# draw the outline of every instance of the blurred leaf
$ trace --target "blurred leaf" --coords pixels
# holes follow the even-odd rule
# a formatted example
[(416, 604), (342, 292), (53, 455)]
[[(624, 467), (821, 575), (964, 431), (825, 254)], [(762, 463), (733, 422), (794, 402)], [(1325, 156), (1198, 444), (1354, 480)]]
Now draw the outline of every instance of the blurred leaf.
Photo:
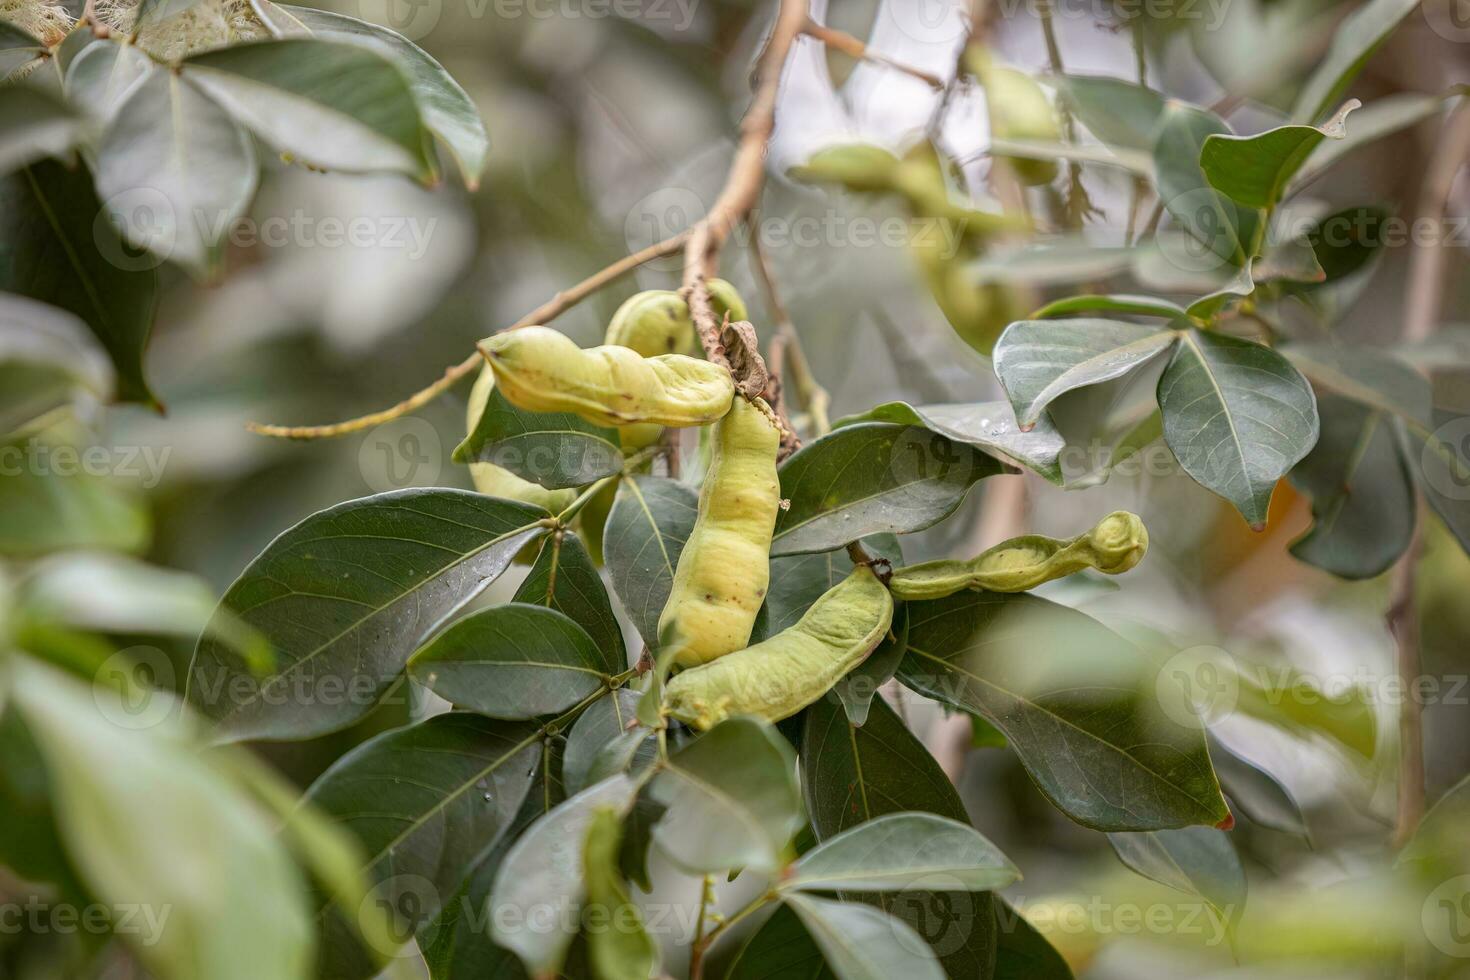
[(1098, 830), (1150, 830), (1220, 822), (1229, 816), (1211, 768), (1202, 731), (1170, 720), (1159, 707), (1157, 669), (1141, 651), (1084, 614), (1030, 595), (963, 592), (945, 599), (910, 603), (909, 646), (898, 678), (914, 690), (967, 711), (979, 713), (1002, 731), (1042, 792), (1074, 821)]
[(1165, 99), (1155, 90), (1116, 78), (1099, 76), (1063, 75), (1050, 79), (1067, 98), (1069, 106), (1079, 120), (1104, 144), (1149, 153), (1153, 151), (1156, 131), (1165, 110)]
[(1004, 283), (1012, 286), (1069, 284), (1106, 278), (1123, 272), (1133, 263), (1136, 250), (1132, 248), (1098, 246), (1081, 239), (1064, 239), (1024, 245), (1009, 251), (988, 250), (982, 258), (969, 267), (975, 283)]
[(1216, 133), (1204, 139), (1199, 164), (1210, 184), (1238, 202), (1254, 208), (1269, 209), (1279, 202), (1287, 185), (1309, 156), (1324, 139), (1341, 140), (1346, 133), (1345, 120), (1349, 113), (1361, 106), (1359, 100), (1353, 99), (1344, 104), (1331, 119), (1319, 126), (1287, 125), (1248, 137)]
[(1085, 312), (1107, 312), (1145, 316), (1156, 316), (1171, 320), (1185, 315), (1184, 308), (1166, 300), (1140, 295), (1078, 295), (1050, 302), (1030, 315), (1030, 320), (1039, 320)]
[(800, 894), (788, 894), (785, 900), (794, 910), (823, 953), (824, 958), (840, 980), (891, 980), (897, 976), (912, 980), (944, 980), (945, 974), (934, 954), (921, 937), (906, 924), (871, 906), (847, 903)]
[(471, 98), (440, 64), (414, 43), (387, 28), (335, 12), (285, 4), (282, 8), (317, 36), (332, 40), (360, 43), (377, 48), (397, 62), (407, 74), (409, 85), (427, 128), (445, 142), (457, 162), (467, 187), (476, 189), (488, 157), (489, 141), (484, 125)]
[(594, 785), (553, 808), (522, 835), (500, 863), (491, 892), (497, 909), (505, 913), (490, 917), (495, 943), (517, 954), (531, 975), (554, 974), (561, 966), (578, 928), (578, 914), (587, 890), (581, 860), (577, 859), (597, 811), (609, 806), (621, 815), (631, 807), (638, 786), (624, 775)]
[(847, 542), (880, 532), (908, 533), (929, 527), (953, 513), (976, 481), (1003, 472), (1003, 464), (990, 456), (922, 428), (881, 423), (862, 423), (845, 426), (802, 447), (780, 467), (781, 492), (791, 505), (778, 514), (771, 552), (774, 556), (827, 551), (844, 546)]
[(1418, 4), (1418, 0), (1370, 0), (1345, 19), (1337, 30), (1328, 51), (1306, 82), (1299, 94), (1292, 112), (1292, 119), (1305, 124), (1314, 123), (1340, 99), (1371, 56), (1399, 24)]
[(899, 891), (940, 876), (953, 880), (955, 886), (977, 891), (988, 891), (1005, 887), (1021, 878), (1018, 869), (989, 841), (968, 824), (923, 812), (898, 812), (862, 823), (827, 839), (801, 858), (781, 881), (781, 888), (805, 891)]
[(108, 358), (81, 320), (64, 310), (20, 296), (0, 293), (0, 439), (32, 424), (52, 410), (70, 403), (77, 389), (85, 389), (103, 400), (110, 396), (114, 378)]
[(0, 87), (0, 128), (6, 137), (0, 144), (0, 174), (6, 174), (49, 157), (65, 158), (80, 138), (81, 120), (69, 106), (37, 86), (19, 84)]
[(154, 71), (154, 62), (134, 45), (108, 41), (89, 45), (76, 56), (66, 70), (65, 89), (68, 99), (100, 124), (108, 124), (138, 84)]
[(1290, 362), (1268, 347), (1218, 333), (1193, 330), (1180, 333), (1180, 341), (1159, 383), (1158, 397), (1165, 439), (1182, 468), (1201, 485), (1230, 501), (1254, 528), (1264, 527), (1275, 483), (1311, 450), (1318, 438), (1319, 420), (1311, 386)]
[(1119, 859), (1132, 870), (1145, 877), (1187, 894), (1204, 899), (1227, 922), (1238, 922), (1244, 911), (1246, 898), (1246, 878), (1240, 859), (1226, 834), (1214, 828), (1190, 827), (1141, 833), (1109, 833), (1108, 839)]
[(221, 601), (221, 608), (263, 633), (277, 652), (277, 668), (265, 677), (251, 677), (221, 645), (207, 636), (200, 641), (190, 667), (189, 698), (216, 725), (216, 737), (228, 740), (255, 738), (305, 738), (340, 729), (366, 714), (399, 676), (405, 663), (426, 637), (501, 574), (524, 545), (543, 533), (541, 509), (460, 490), (411, 489), (351, 501), (315, 514), (283, 533), (248, 566)]
[(385, 171), (401, 172), (425, 181), (432, 175), (420, 115), (408, 82), (401, 70), (383, 55), (358, 45), (299, 38), (246, 43), (193, 55), (181, 63), (182, 76), (197, 85), (266, 142), (319, 168), (353, 173)]
[(154, 316), (155, 277), (149, 262), (139, 262), (106, 221), (97, 221), (101, 207), (86, 167), (67, 168), (54, 161), (46, 161), (13, 174), (0, 183), (0, 212), (8, 217), (0, 227), (0, 290), (14, 292), (64, 309), (80, 317), (109, 353), (117, 372), (119, 401), (158, 405), (144, 378), (143, 355)]
[(61, 841), (56, 819), (57, 796), (38, 747), (19, 711), (0, 708), (0, 757), (6, 761), (0, 768), (0, 863), (23, 879), (53, 886), (65, 894), (74, 896), (83, 892)]
[(1242, 813), (1251, 821), (1265, 828), (1305, 838), (1309, 838), (1309, 832), (1300, 806), (1287, 789), (1275, 776), (1213, 739), (1210, 744), (1211, 758), (1223, 789), (1233, 811)]
[(153, 25), (187, 11), (197, 6), (200, 0), (138, 0), (135, 10), (135, 17), (132, 26), (133, 34), (146, 25)]
[(491, 389), (486, 406), (473, 430), (455, 450), (452, 458), (457, 463), (488, 462), (503, 467), (520, 477), (550, 489), (578, 487), (621, 472), (624, 462), (617, 431), (597, 426), (572, 413), (539, 413), (522, 410), (511, 404), (497, 387)]
[(1311, 238), (1304, 235), (1282, 241), (1267, 244), (1252, 266), (1252, 283), (1282, 280), (1301, 285), (1297, 288), (1305, 288), (1326, 282), (1326, 273), (1317, 257)]
[(996, 896), (994, 903), (995, 908), (997, 945), (994, 980), (1073, 980), (1073, 973), (1066, 960), (1025, 918), (1002, 897)]
[(80, 464), (82, 448), (40, 436), (25, 441), (0, 444), (0, 453), (14, 470), (0, 479), (0, 556), (35, 557), (59, 550), (88, 548), (137, 553), (146, 547), (151, 537), (152, 522), (143, 501), (109, 478), (95, 475)]
[(586, 914), (593, 915), (593, 924), (587, 931), (592, 974), (602, 980), (647, 980), (658, 968), (659, 948), (645, 929), (639, 907), (630, 900), (629, 893), (619, 871), (618, 858), (622, 819), (618, 809), (600, 806), (592, 817), (583, 848), (583, 863), (587, 892)]
[(1105, 148), (1094, 145), (1061, 143), (1027, 139), (1011, 139), (991, 138), (988, 153), (997, 156), (1017, 157), (1033, 160), (1065, 160), (1117, 167), (1145, 177), (1151, 177), (1153, 172), (1152, 158), (1146, 150), (1136, 150), (1116, 145)]
[(125, 727), (109, 719), (131, 719), (116, 692), (80, 683), (53, 669), (17, 656), (11, 695), (35, 737), (55, 786), (61, 831), (70, 855), (95, 898), (114, 907), (140, 908), (154, 920), (154, 927), (128, 936), (134, 953), (159, 980), (210, 978), (307, 978), (311, 971), (310, 911), (303, 880), (261, 812), (205, 762), (170, 721), (151, 728)]
[[(1374, 757), (1377, 741), (1377, 720), (1370, 692), (1355, 686), (1328, 692), (1310, 676), (1285, 663), (1262, 663), (1233, 657), (1227, 664), (1236, 672), (1234, 678), (1220, 678), (1221, 683), (1234, 686), (1205, 691), (1207, 697), (1234, 695), (1236, 708), (1248, 716), (1297, 732), (1328, 738), (1365, 758)], [(1205, 688), (1211, 679), (1198, 669), (1193, 680)]]
[(563, 766), (563, 776), (567, 792), (575, 793), (618, 772), (625, 771), (640, 754), (645, 762), (652, 760), (650, 737), (655, 733), (646, 727), (628, 728), (636, 720), (636, 710), (642, 694), (627, 687), (611, 691), (611, 696), (600, 699), (588, 707), (578, 718), (568, 733)]
[(1387, 210), (1375, 207), (1354, 207), (1337, 212), (1318, 222), (1307, 236), (1318, 265), (1322, 272), (1322, 283), (1330, 283), (1346, 278), (1369, 264), (1385, 245), (1383, 228), (1390, 216)]
[(670, 593), (678, 557), (694, 525), (698, 507), (698, 493), (688, 485), (672, 479), (635, 474), (620, 480), (617, 495), (605, 527), (603, 548), (606, 567), (623, 609), (649, 648), (658, 648), (658, 621)]
[(1433, 431), (1426, 426), (1416, 423), (1405, 423), (1409, 465), (1424, 497), (1454, 535), (1464, 550), (1470, 553), (1470, 444), (1470, 416), (1435, 412)]
[(554, 533), (545, 538), (535, 563), (513, 597), (515, 602), (547, 606), (566, 615), (587, 632), (609, 674), (617, 674), (627, 669), (627, 657), (620, 625), (613, 611), (607, 591), (585, 548), (574, 533)]
[(525, 719), (564, 711), (611, 683), (605, 659), (584, 630), (563, 613), (546, 607), (515, 602), (484, 609), (462, 618), (428, 641), (407, 663), (410, 676), (451, 703), (496, 718)]
[(737, 716), (720, 724), (671, 755), (650, 786), (651, 796), (669, 810), (654, 829), (654, 842), (680, 867), (691, 873), (713, 873), (738, 868), (772, 872), (781, 866), (782, 854), (801, 824), (799, 791), (796, 782), (794, 752), (770, 724), (748, 716)]
[(46, 56), (47, 50), (45, 43), (8, 21), (0, 21), (0, 81), (6, 81), (21, 77), (40, 59)]
[(1390, 352), (1366, 347), (1344, 347), (1326, 344), (1290, 344), (1280, 351), (1316, 386), (1368, 407), (1422, 424), (1429, 419), (1431, 411), (1431, 388), (1423, 377)]
[(1372, 101), (1355, 112), (1343, 138), (1321, 143), (1313, 150), (1295, 176), (1287, 192), (1290, 196), (1315, 179), (1349, 153), (1369, 143), (1393, 134), (1440, 113), (1447, 102), (1443, 97), (1410, 93), (1397, 93)]
[(1154, 148), (1158, 196), (1174, 220), (1190, 234), (1199, 247), (1185, 251), (1175, 248), (1164, 254), (1185, 268), (1200, 272), (1217, 272), (1247, 265), (1261, 219), (1257, 211), (1238, 205), (1212, 186), (1201, 165), (1201, 153), (1210, 137), (1230, 135), (1229, 126), (1211, 111), (1192, 105), (1170, 102), (1165, 108)]
[(105, 131), (96, 155), (97, 192), (104, 200), (108, 216), (133, 246), (151, 251), (161, 259), (179, 262), (200, 278), (215, 273), (226, 236), (254, 196), (257, 172), (253, 141), (225, 111), (179, 75), (167, 70), (149, 73), (133, 86)]
[(1069, 391), (1125, 376), (1168, 349), (1182, 335), (1177, 329), (1101, 319), (1076, 318), (1057, 321), (1035, 320), (1014, 322), (1001, 337), (994, 352), (995, 371), (1012, 402), (1021, 426), (1036, 423), (1053, 400)]
[(1064, 447), (1064, 442), (1049, 421), (1043, 418), (1030, 431), (1022, 431), (1009, 403), (1003, 401), (968, 404), (949, 404), (913, 406), (906, 402), (894, 401), (878, 405), (864, 413), (841, 418), (834, 425), (840, 427), (863, 421), (877, 421), (924, 427), (956, 442), (968, 444), (1024, 465), (1054, 483), (1060, 484), (1062, 478), (1058, 457)]

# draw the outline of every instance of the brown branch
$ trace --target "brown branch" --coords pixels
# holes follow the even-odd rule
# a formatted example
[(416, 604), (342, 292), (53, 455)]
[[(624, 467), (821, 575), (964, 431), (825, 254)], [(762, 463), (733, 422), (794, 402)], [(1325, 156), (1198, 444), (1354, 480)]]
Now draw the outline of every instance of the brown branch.
[(765, 304), (775, 326), (775, 335), (770, 343), (770, 372), (775, 381), (776, 393), (781, 404), (773, 404), (779, 416), (789, 429), (789, 440), (783, 436), (783, 458), (800, 447), (800, 440), (789, 424), (784, 406), (784, 382), (790, 378), (800, 407), (808, 416), (812, 433), (819, 437), (831, 430), (828, 415), (829, 395), (815, 380), (788, 310), (780, 298), (772, 270), (757, 230), (753, 228), (750, 243), (752, 265), (762, 289)]
[[(474, 370), (484, 360), (476, 349), (463, 361), (446, 369), (441, 378), (388, 409), (333, 424), (312, 426), (284, 426), (249, 422), (246, 429), (260, 435), (292, 439), (315, 439), (337, 437), (370, 428), (398, 418), (427, 404)], [(687, 230), (621, 259), (571, 287), (557, 292), (552, 298), (505, 329), (513, 330), (549, 322), (584, 299), (649, 261), (676, 252), (683, 246), (688, 235)]]
[(943, 79), (927, 71), (899, 62), (880, 53), (871, 51), (863, 41), (849, 33), (826, 26), (808, 18), (802, 33), (831, 48), (859, 60), (864, 60), (891, 68), (925, 82), (937, 91), (942, 90), (946, 84)]
[[(1443, 220), (1456, 177), (1470, 155), (1470, 99), (1464, 99), (1447, 121), (1424, 177), (1418, 208), (1418, 219), (1432, 222), (1440, 229), (1444, 228)], [(1418, 247), (1411, 255), (1403, 337), (1406, 342), (1415, 343), (1427, 339), (1437, 327), (1443, 298), (1444, 243), (1440, 235), (1434, 242)]]

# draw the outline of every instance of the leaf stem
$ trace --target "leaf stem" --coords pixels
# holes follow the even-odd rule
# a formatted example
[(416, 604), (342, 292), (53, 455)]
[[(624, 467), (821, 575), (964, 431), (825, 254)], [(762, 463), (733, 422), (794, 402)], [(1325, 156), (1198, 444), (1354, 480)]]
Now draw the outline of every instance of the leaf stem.
[(741, 909), (721, 922), (692, 947), (690, 965), (690, 980), (702, 980), (703, 962), (704, 954), (725, 932), (768, 903), (779, 898), (779, 894), (773, 888), (757, 896)]

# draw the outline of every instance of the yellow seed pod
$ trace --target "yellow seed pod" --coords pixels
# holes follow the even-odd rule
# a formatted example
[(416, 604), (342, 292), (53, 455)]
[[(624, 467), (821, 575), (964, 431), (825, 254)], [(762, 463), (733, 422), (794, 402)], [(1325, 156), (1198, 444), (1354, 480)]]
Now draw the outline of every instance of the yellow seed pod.
[(696, 523), (680, 554), (670, 594), (660, 618), (659, 635), (674, 627), (676, 638), (675, 663), (688, 668), (745, 648), (769, 583), (769, 551), (780, 500), (776, 461), (781, 435), (768, 406), (758, 399), (755, 403), (737, 397), (729, 414), (713, 427), (713, 456), (702, 486)]
[(732, 715), (749, 714), (774, 722), (791, 716), (818, 699), (876, 648), (890, 629), (894, 612), (893, 597), (868, 567), (860, 565), (843, 581), (829, 590), (813, 604), (795, 625), (758, 644), (681, 673), (669, 681), (665, 695), (665, 713), (704, 731)]
[[(575, 488), (551, 490), (521, 478), (508, 470), (489, 462), (475, 462), (468, 465), (477, 491), (483, 494), (526, 502), (542, 507), (554, 514), (568, 507), (578, 494)], [(473, 432), (485, 408), (495, 383), (495, 377), (487, 365), (482, 370), (471, 391), (466, 417), (467, 432)]]
[(573, 412), (599, 425), (618, 426), (642, 422), (678, 427), (709, 424), (728, 413), (735, 389), (728, 370), (708, 362), (677, 354), (646, 358), (625, 347), (608, 345), (583, 350), (558, 331), (536, 326), (498, 334), (481, 342), (479, 348), (491, 365), (504, 396), (519, 408), (540, 412)]
[[(634, 295), (620, 305), (609, 324), (605, 336), (605, 344), (629, 347), (645, 357), (674, 353), (697, 356), (701, 350), (687, 303), (677, 292), (670, 290), (648, 290)], [(738, 293), (730, 283), (721, 279), (712, 279), (707, 283), (716, 315), (722, 316), (728, 312), (731, 322), (748, 319), (748, 311)]]
[(847, 144), (825, 148), (817, 152), (804, 164), (790, 169), (789, 173), (794, 179), (815, 183), (834, 183), (856, 193), (880, 193), (892, 190), (899, 159), (887, 149), (870, 144)]
[[(1029, 75), (1012, 68), (994, 65), (983, 51), (974, 48), (970, 57), (970, 66), (983, 86), (989, 114), (991, 135), (993, 139), (1058, 143), (1061, 139), (1060, 126), (1056, 112), (1040, 87)], [(1005, 155), (1007, 161), (1022, 184), (1037, 185), (1050, 183), (1057, 175), (1056, 161)]]
[(1005, 541), (968, 561), (938, 560), (895, 569), (888, 585), (895, 597), (906, 600), (940, 599), (966, 588), (1007, 593), (1027, 591), (1049, 581), (1091, 568), (1106, 574), (1120, 574), (1133, 568), (1143, 559), (1148, 547), (1148, 532), (1138, 516), (1121, 510), (1107, 516), (1086, 533), (1065, 540), (1030, 534)]

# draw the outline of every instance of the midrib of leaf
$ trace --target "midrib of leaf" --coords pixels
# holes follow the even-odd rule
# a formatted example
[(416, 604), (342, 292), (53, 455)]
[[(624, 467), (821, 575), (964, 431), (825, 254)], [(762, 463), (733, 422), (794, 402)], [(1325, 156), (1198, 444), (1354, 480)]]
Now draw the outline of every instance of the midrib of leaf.
[[(859, 504), (881, 499), (903, 491), (915, 484), (927, 482), (943, 482), (939, 479), (921, 477), (914, 480), (891, 486), (869, 494), (845, 499), (840, 506), (818, 511), (809, 518), (791, 525), (776, 534), (772, 540), (778, 540), (821, 519), (854, 507)], [(820, 496), (824, 499), (844, 474), (861, 459), (860, 454), (854, 454), (831, 479)]]
[(85, 291), (88, 298), (92, 305), (100, 323), (107, 324), (110, 331), (113, 325), (94, 283), (88, 275), (70, 241), (63, 232), (57, 216), (36, 180), (31, 167), (25, 167), (24, 171), (34, 197), (44, 214), (57, 240), (61, 243), (73, 272)]
[[(1199, 369), (1203, 371), (1218, 399), (1221, 409), (1219, 415), (1225, 419), (1240, 464), (1241, 472), (1245, 479), (1245, 490), (1248, 495), (1252, 490), (1250, 477), (1247, 469), (1244, 449), (1233, 417), (1221, 386), (1195, 337), (1183, 333), (1180, 338), (1181, 344), (1189, 347), (1193, 352), (1197, 360)], [(1204, 426), (1199, 431), (1204, 432)]]
[(640, 508), (653, 532), (653, 536), (657, 544), (663, 560), (664, 567), (668, 569), (671, 576), (674, 572), (674, 564), (671, 560), (663, 540), (663, 535), (636, 481), (629, 477), (624, 476), (624, 480), (631, 492), (636, 498)]
[[(1023, 419), (1018, 419), (1018, 423), (1033, 425), (1039, 418), (1041, 412), (1048, 403), (1069, 389), (1071, 379), (1101, 361), (1115, 356), (1144, 350), (1153, 345), (1159, 345), (1150, 358), (1129, 365), (1124, 373), (1139, 367), (1168, 349), (1171, 344), (1159, 344), (1159, 338), (1170, 335), (1179, 336), (1183, 331), (1163, 330), (1088, 358), (1069, 367), (1049, 383), (1031, 400)], [(1056, 366), (1057, 362), (1047, 362), (1052, 366)]]

